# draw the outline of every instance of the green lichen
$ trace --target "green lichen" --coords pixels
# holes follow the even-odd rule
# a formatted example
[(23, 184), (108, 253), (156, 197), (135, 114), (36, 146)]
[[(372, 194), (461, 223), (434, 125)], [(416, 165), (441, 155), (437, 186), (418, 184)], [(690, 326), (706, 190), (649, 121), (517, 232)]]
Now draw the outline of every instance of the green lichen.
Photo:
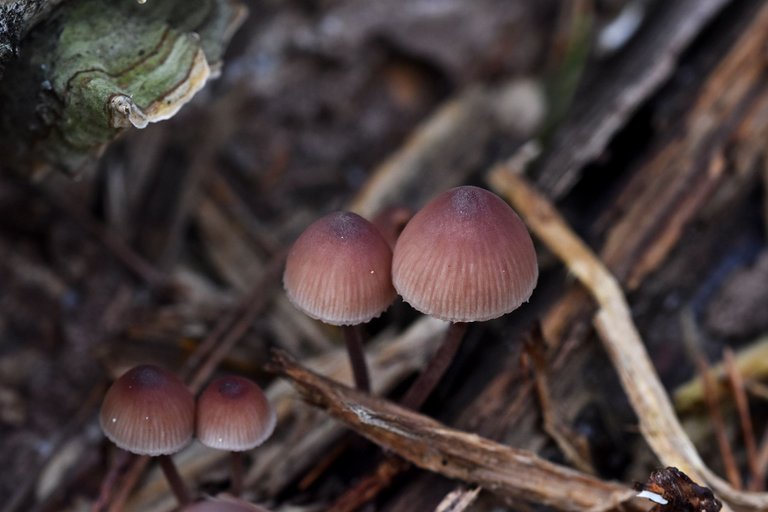
[[(28, 37), (23, 46), (25, 55), (5, 76), (0, 93), (0, 110), (9, 113), (4, 120), (7, 128), (9, 120), (15, 128), (12, 148), (19, 161), (42, 160), (70, 171), (76, 171), (95, 158), (108, 142), (128, 127), (144, 128), (148, 123), (169, 118), (205, 84), (213, 69), (218, 68), (223, 50), (242, 16), (242, 8), (226, 0), (156, 0), (143, 4), (122, 0), (73, 0), (66, 3)], [(27, 105), (12, 105), (25, 98)]]

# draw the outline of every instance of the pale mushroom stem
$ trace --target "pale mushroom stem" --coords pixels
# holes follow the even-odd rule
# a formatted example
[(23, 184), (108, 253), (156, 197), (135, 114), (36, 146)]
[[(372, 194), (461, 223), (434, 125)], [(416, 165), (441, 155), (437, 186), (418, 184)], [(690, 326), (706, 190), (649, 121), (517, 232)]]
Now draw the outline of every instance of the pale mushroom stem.
[(419, 410), (433, 391), (454, 359), (467, 329), (467, 322), (457, 322), (451, 324), (445, 336), (444, 341), (427, 366), (407, 391), (401, 401), (402, 405), (413, 410)]
[(243, 454), (239, 451), (232, 451), (230, 459), (231, 463), (231, 478), (232, 478), (230, 491), (233, 496), (240, 497), (243, 489)]
[(158, 457), (160, 465), (169, 483), (171, 489), (181, 506), (191, 503), (191, 499), (187, 489), (183, 482), (173, 461), (169, 455), (160, 455)]
[(360, 325), (346, 325), (342, 327), (344, 335), (356, 386), (360, 390), (366, 392), (370, 392), (370, 384), (366, 360), (364, 352), (362, 330)]

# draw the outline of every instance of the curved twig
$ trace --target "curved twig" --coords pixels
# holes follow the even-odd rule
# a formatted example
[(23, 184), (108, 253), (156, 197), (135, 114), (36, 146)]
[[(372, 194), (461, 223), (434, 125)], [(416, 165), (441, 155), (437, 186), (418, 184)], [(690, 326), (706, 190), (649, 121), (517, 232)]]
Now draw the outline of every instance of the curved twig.
[(636, 413), (643, 436), (663, 464), (679, 468), (694, 480), (706, 482), (728, 505), (745, 510), (768, 510), (768, 493), (755, 493), (738, 491), (708, 468), (679, 422), (666, 392), (660, 381), (632, 319), (629, 308), (621, 288), (616, 279), (588, 246), (576, 236), (549, 201), (531, 186), (513, 167), (502, 163), (490, 172), (489, 180), (492, 186), (510, 201), (537, 237), (560, 259), (596, 300), (599, 308), (594, 320), (595, 327), (618, 373), (625, 391)]

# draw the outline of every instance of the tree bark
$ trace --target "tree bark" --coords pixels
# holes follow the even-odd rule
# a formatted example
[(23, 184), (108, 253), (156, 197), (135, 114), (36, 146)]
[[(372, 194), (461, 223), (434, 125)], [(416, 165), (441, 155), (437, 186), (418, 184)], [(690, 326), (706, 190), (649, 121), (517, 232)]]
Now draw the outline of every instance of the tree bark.
[(46, 16), (49, 12), (64, 0), (0, 0), (0, 79), (2, 78), (5, 65), (11, 58), (19, 53), (21, 40), (31, 27)]

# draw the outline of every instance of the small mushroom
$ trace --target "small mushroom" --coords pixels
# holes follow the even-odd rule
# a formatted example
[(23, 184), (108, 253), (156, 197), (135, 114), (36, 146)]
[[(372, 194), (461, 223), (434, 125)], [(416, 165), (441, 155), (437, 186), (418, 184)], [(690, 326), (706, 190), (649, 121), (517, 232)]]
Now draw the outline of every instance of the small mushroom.
[(276, 414), (264, 393), (258, 385), (249, 379), (235, 376), (225, 376), (212, 381), (202, 392), (197, 401), (196, 424), (197, 437), (202, 444), (212, 448), (231, 451), (232, 455), (232, 493), (238, 497), (242, 490), (243, 473), (242, 468), (242, 452), (257, 447), (270, 437), (274, 430), (276, 422)]
[(370, 389), (368, 373), (364, 355), (360, 325), (378, 316), (388, 308), (396, 296), (391, 280), (391, 270), (392, 252), (386, 240), (372, 223), (353, 213), (341, 211), (326, 215), (309, 226), (295, 242), (287, 258), (283, 281), (288, 298), (298, 308), (311, 317), (329, 324), (342, 326), (344, 332), (357, 388), (366, 391)]
[(187, 504), (190, 500), (189, 495), (170, 456), (185, 447), (191, 440), (194, 434), (195, 405), (193, 396), (184, 383), (168, 370), (152, 365), (141, 365), (133, 368), (116, 380), (106, 393), (100, 412), (100, 424), (105, 435), (120, 448), (135, 454), (157, 457), (170, 485), (180, 504)]
[(529, 234), (522, 221), (506, 202), (487, 190), (470, 186), (463, 186), (446, 191), (431, 201), (411, 219), (399, 237), (394, 250), (392, 276), (395, 288), (405, 301), (423, 313), (452, 322), (444, 342), (429, 364), (403, 398), (404, 405), (417, 409), (421, 407), (454, 358), (466, 328), (466, 323), (493, 319), (512, 311), (528, 300), (537, 282), (538, 270), (535, 250)]

